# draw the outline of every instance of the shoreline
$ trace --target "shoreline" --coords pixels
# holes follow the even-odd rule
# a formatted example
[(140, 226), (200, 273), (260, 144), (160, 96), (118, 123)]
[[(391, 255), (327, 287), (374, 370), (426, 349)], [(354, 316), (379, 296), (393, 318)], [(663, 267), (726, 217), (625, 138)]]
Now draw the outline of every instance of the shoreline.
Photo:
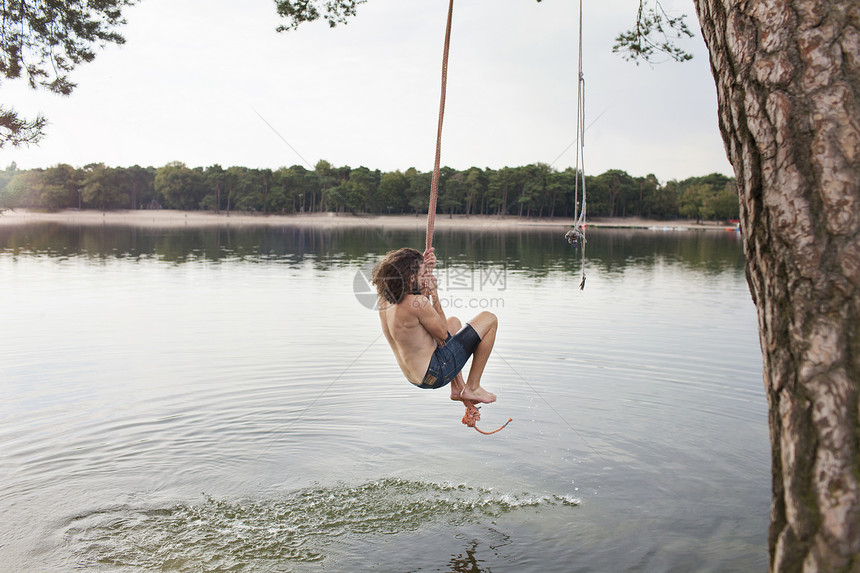
[[(363, 227), (409, 230), (426, 230), (426, 215), (362, 215), (326, 213), (279, 215), (238, 212), (216, 214), (208, 211), (151, 210), (68, 210), (48, 212), (19, 209), (6, 211), (0, 215), (0, 227), (27, 225), (33, 223), (54, 223), (77, 226), (92, 226), (103, 225), (153, 228), (249, 227), (253, 226), (306, 227), (329, 229)], [(484, 230), (570, 229), (574, 221), (568, 218), (542, 219), (512, 216), (474, 215), (469, 216), (437, 214), (434, 226), (437, 229)], [(587, 220), (587, 229), (701, 230), (736, 230), (737, 224), (719, 222), (697, 223), (691, 220), (664, 221), (636, 218), (613, 218), (595, 217)]]

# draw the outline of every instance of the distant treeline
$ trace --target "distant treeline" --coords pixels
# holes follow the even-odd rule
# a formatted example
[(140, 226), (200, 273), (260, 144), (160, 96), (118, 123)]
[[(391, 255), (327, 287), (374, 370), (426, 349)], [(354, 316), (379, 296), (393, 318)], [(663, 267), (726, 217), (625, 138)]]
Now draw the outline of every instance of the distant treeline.
[[(344, 212), (386, 214), (426, 213), (432, 173), (415, 170), (383, 172), (362, 167), (336, 167), (321, 159), (312, 170), (299, 165), (273, 170), (218, 166), (191, 168), (177, 161), (161, 167), (108, 167), (99, 163), (77, 168), (63, 164), (43, 169), (18, 170), (14, 163), (0, 173), (0, 207), (57, 210), (69, 208), (98, 209), (136, 209), (155, 208), (272, 213)], [(532, 217), (573, 217), (576, 211), (575, 171), (570, 168), (560, 171), (541, 163), (496, 169), (474, 167), (460, 171), (445, 167), (441, 171), (438, 204), (439, 213), (509, 215)], [(587, 214), (593, 216), (669, 219), (684, 218), (728, 220), (738, 218), (738, 202), (734, 179), (718, 174), (660, 183), (654, 175), (634, 177), (621, 170), (610, 170), (595, 176), (586, 176)]]

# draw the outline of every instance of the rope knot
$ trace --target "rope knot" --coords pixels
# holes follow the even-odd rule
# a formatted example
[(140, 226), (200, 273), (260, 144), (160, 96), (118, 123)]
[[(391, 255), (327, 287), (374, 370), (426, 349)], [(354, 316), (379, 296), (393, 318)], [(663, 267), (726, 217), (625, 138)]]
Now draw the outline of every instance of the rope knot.
[(587, 242), (585, 238), (584, 233), (578, 228), (573, 228), (568, 231), (565, 235), (565, 237), (571, 245), (575, 245), (581, 241), (583, 245)]
[(490, 435), (498, 432), (505, 428), (513, 420), (510, 417), (507, 422), (497, 429), (489, 432), (483, 431), (476, 426), (476, 423), (481, 419), (479, 410), (480, 409), (470, 402), (464, 402), (466, 407), (465, 413), (461, 421), (466, 426), (471, 427), (482, 434), (486, 435)]

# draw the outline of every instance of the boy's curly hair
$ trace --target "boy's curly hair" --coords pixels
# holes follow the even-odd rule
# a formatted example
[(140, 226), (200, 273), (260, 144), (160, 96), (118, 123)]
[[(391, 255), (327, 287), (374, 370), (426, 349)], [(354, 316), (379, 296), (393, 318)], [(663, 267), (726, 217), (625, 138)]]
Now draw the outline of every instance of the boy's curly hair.
[(411, 292), (410, 284), (412, 277), (417, 277), (420, 267), (424, 260), (422, 254), (413, 248), (402, 248), (397, 250), (388, 252), (382, 261), (375, 266), (372, 275), (372, 282), (376, 287), (378, 294), (390, 303), (395, 304), (399, 303), (405, 295)]

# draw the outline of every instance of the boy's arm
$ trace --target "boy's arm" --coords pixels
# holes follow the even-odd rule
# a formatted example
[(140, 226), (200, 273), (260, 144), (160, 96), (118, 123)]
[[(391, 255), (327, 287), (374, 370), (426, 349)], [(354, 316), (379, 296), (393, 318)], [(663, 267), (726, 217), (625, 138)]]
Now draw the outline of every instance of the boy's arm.
[(438, 294), (436, 277), (429, 274), (427, 283), (424, 289), (424, 296), (418, 300), (422, 301), (417, 310), (417, 314), (419, 321), (430, 334), (436, 339), (438, 343), (443, 343), (447, 338), (448, 333), (447, 326), (447, 320)]

